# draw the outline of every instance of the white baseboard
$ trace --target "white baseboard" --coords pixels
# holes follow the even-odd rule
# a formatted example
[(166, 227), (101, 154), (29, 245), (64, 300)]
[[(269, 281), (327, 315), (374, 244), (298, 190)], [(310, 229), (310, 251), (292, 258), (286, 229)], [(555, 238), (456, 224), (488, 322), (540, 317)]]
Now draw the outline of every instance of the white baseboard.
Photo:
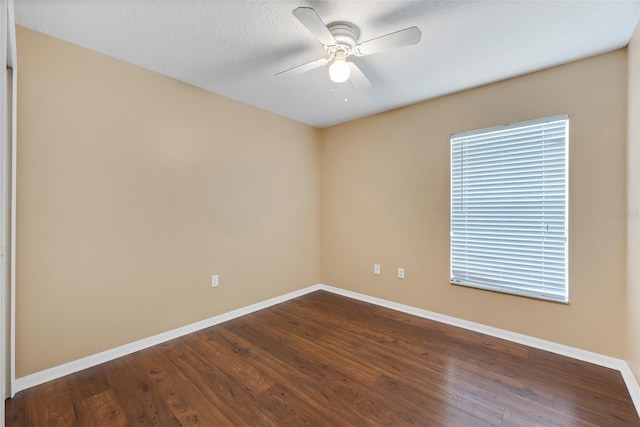
[(73, 361), (19, 378), (15, 380), (13, 394), (35, 386), (115, 359), (165, 342), (233, 319), (321, 289), (321, 285), (315, 285), (247, 306), (178, 328), (146, 338)]
[(627, 362), (623, 361), (621, 362), (625, 365), (619, 369), (622, 375), (631, 397), (634, 403), (636, 410), (640, 417), (640, 386), (637, 381), (632, 371)]
[(19, 378), (15, 380), (13, 394), (26, 389), (112, 360), (135, 352), (218, 324), (318, 290), (326, 291), (391, 309), (495, 337), (591, 363), (619, 371), (625, 382), (636, 409), (640, 416), (640, 387), (626, 361), (584, 350), (473, 322), (354, 292), (322, 284), (311, 286), (203, 320), (192, 324), (159, 334), (74, 361)]

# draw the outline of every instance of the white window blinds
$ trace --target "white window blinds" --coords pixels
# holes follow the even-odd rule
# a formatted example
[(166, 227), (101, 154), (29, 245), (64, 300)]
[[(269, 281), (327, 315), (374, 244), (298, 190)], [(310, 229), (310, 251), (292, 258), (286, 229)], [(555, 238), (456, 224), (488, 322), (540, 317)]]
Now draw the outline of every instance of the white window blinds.
[(492, 128), (451, 135), (451, 283), (526, 296), (563, 302), (568, 302), (567, 267), (567, 170), (568, 117), (564, 115)]

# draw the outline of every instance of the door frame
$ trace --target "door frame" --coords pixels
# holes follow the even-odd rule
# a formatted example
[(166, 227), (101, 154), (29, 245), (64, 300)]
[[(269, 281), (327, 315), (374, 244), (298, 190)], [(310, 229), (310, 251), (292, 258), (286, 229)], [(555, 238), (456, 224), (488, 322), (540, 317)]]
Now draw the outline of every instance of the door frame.
[(14, 396), (15, 369), (14, 365), (15, 355), (15, 258), (13, 249), (15, 245), (15, 169), (16, 117), (17, 63), (15, 23), (14, 19), (13, 0), (0, 0), (0, 18), (2, 22), (0, 34), (0, 58), (2, 69), (0, 80), (0, 121), (2, 125), (0, 133), (0, 302), (1, 306), (0, 325), (0, 385), (3, 397), (0, 407), (0, 425), (5, 426), (4, 399)]
[(18, 106), (17, 102), (18, 84), (18, 70), (16, 29), (14, 13), (14, 0), (8, 0), (8, 35), (9, 39), (8, 48), (8, 54), (9, 64), (12, 70), (11, 113), (11, 139), (4, 148), (6, 155), (4, 176), (6, 177), (5, 186), (5, 200), (8, 205), (5, 209), (9, 218), (5, 217), (3, 222), (0, 226), (5, 229), (5, 251), (9, 256), (5, 264), (9, 270), (5, 275), (9, 280), (9, 307), (8, 311), (9, 325), (4, 329), (9, 331), (9, 358), (8, 362), (10, 377), (8, 383), (8, 394), (12, 399), (15, 394), (15, 382), (16, 378), (15, 369), (15, 340), (16, 332), (15, 328), (16, 304), (16, 228), (17, 168), (17, 118)]

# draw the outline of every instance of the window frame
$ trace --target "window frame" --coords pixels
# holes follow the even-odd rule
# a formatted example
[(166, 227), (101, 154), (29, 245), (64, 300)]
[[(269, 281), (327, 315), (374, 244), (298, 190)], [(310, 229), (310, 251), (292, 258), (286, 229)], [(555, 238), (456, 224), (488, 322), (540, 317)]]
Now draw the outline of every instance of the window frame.
[[(569, 304), (570, 297), (569, 278), (569, 147), (570, 139), (569, 135), (570, 123), (568, 114), (562, 114), (542, 118), (512, 123), (501, 126), (491, 127), (450, 134), (450, 245), (449, 249), (450, 261), (449, 265), (450, 283), (453, 285), (485, 290), (548, 301)], [(559, 296), (544, 292), (544, 286), (540, 286), (536, 291), (525, 291), (521, 289), (523, 286), (514, 285), (510, 286), (499, 283), (490, 284), (476, 283), (472, 280), (466, 280), (454, 277), (454, 149), (454, 143), (466, 137), (476, 138), (480, 136), (486, 136), (493, 133), (497, 134), (503, 131), (507, 131), (534, 126), (542, 126), (546, 124), (554, 123), (564, 121), (564, 200), (564, 295)], [(465, 191), (460, 189), (459, 194)], [(540, 183), (545, 182), (541, 178)], [(539, 242), (544, 238), (540, 237)]]

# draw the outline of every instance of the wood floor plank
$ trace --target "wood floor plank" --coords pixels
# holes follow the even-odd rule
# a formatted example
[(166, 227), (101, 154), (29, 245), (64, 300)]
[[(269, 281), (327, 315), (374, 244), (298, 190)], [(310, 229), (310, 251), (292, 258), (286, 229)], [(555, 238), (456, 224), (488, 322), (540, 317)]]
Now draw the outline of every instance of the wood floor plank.
[(186, 373), (182, 371), (163, 357), (162, 347), (175, 343), (169, 343), (149, 349), (154, 357), (148, 359), (146, 372), (169, 409), (180, 422), (182, 426), (202, 425), (202, 422), (217, 425), (232, 425), (231, 420), (225, 415), (224, 411), (212, 404), (200, 391)]
[(128, 420), (134, 425), (147, 427), (152, 426), (181, 426), (179, 420), (172, 414), (167, 405), (153, 385), (145, 371), (145, 366), (139, 363), (142, 359), (151, 357), (151, 351), (143, 351), (105, 364), (105, 377), (124, 411)]
[(606, 368), (340, 296), (318, 291), (18, 393), (5, 403), (7, 427), (48, 426), (333, 426), (611, 426), (640, 427), (640, 420), (620, 372)]
[[(290, 348), (294, 348), (305, 351), (297, 357), (297, 366), (303, 368), (298, 370), (299, 376), (295, 382), (281, 379), (278, 384), (282, 388), (274, 388), (279, 390), (283, 389), (288, 390), (304, 390), (299, 399), (309, 410), (327, 414), (326, 416), (338, 425), (345, 422), (350, 422), (364, 425), (364, 419), (360, 417), (358, 409), (349, 404), (345, 404), (344, 399), (340, 396), (334, 395), (320, 386), (323, 379), (334, 373), (339, 373), (337, 367), (330, 364), (336, 362), (335, 358), (331, 361), (325, 356), (321, 355), (323, 349), (311, 347), (300, 341), (296, 340), (295, 336), (286, 334), (276, 329), (274, 325), (270, 322), (270, 332), (277, 340), (289, 341)], [(251, 316), (245, 316), (243, 320), (245, 333), (249, 329), (256, 333), (259, 326), (262, 322)], [(288, 370), (293, 367), (285, 361), (283, 366), (288, 366)], [(306, 364), (310, 360), (314, 360), (314, 364)], [(263, 365), (263, 369), (269, 368)]]
[(564, 389), (555, 389), (553, 395), (553, 408), (563, 413), (574, 413), (578, 418), (600, 426), (624, 425), (626, 412), (632, 402), (623, 402), (609, 396), (603, 396), (602, 393), (595, 393), (577, 389), (568, 390)]
[(234, 379), (237, 383), (242, 384), (254, 395), (257, 395), (270, 387), (274, 384), (274, 380), (267, 375), (262, 371), (254, 367), (249, 363), (236, 363), (239, 361), (244, 362), (251, 357), (248, 348), (244, 348), (237, 346), (228, 346), (220, 337), (219, 333), (209, 334), (203, 333), (195, 335), (200, 337), (200, 341), (208, 347), (207, 353), (213, 355), (214, 359), (219, 361), (220, 368), (230, 377)]
[(281, 425), (292, 426), (315, 426), (338, 425), (335, 420), (326, 417), (329, 414), (321, 413), (317, 413), (304, 402), (297, 398), (292, 391), (279, 384), (275, 384), (257, 397), (257, 400), (271, 413), (280, 420)]
[(110, 426), (119, 427), (124, 427), (129, 424), (123, 410), (120, 405), (112, 390), (109, 389), (85, 399), (79, 401), (74, 404), (79, 426), (94, 427)]
[[(25, 412), (26, 426), (31, 427), (61, 427), (78, 426), (77, 421), (73, 405), (67, 385), (67, 378), (61, 378), (36, 387), (25, 400), (26, 407)], [(48, 408), (42, 412), (41, 408)]]
[(336, 374), (326, 378), (320, 386), (326, 392), (338, 396), (358, 410), (362, 422), (353, 425), (362, 425), (369, 424), (378, 426), (381, 425), (389, 426), (402, 425), (420, 425), (424, 423), (413, 411), (398, 407), (394, 402), (377, 390), (370, 387), (363, 387), (361, 384), (345, 375)]
[[(243, 358), (241, 362), (261, 371), (267, 376), (275, 380), (275, 382), (295, 389), (295, 385), (317, 380), (316, 376), (311, 377), (304, 371), (300, 371), (295, 369), (288, 363), (279, 359), (277, 355), (261, 348), (257, 345), (246, 340), (223, 327), (214, 329), (216, 331), (203, 331), (209, 337), (206, 339), (198, 339), (197, 343), (192, 346), (211, 346), (213, 340), (219, 340), (215, 348), (217, 351), (219, 345), (226, 345), (232, 348), (242, 348)], [(200, 347), (201, 354), (205, 357), (210, 353), (206, 348)], [(230, 375), (223, 365), (217, 368), (225, 372)], [(233, 362), (238, 363), (239, 359)]]
[(437, 395), (437, 393), (430, 393), (428, 389), (417, 390), (406, 383), (384, 376), (374, 384), (374, 387), (385, 391), (386, 394), (394, 396), (394, 402), (404, 407), (411, 408), (412, 411), (416, 412), (425, 425), (471, 425), (480, 427), (487, 426), (497, 426), (501, 421), (502, 413), (498, 413), (496, 417), (490, 421), (485, 420), (484, 417), (479, 417), (469, 413), (456, 405), (450, 404), (455, 400)]
[(26, 426), (26, 416), (25, 412), (26, 408), (25, 400), (29, 391), (30, 390), (25, 390), (24, 392), (18, 393), (14, 398), (5, 400), (5, 426), (22, 427)]
[[(269, 321), (271, 325), (270, 334), (281, 342), (288, 342), (290, 346), (295, 348), (300, 351), (301, 356), (309, 360), (316, 360), (321, 363), (323, 376), (334, 374), (337, 370), (341, 372), (348, 372), (352, 376), (363, 384), (370, 384), (380, 375), (380, 371), (376, 369), (368, 369), (352, 357), (352, 354), (340, 354), (334, 351), (331, 347), (319, 344), (324, 342), (323, 338), (317, 339), (312, 339), (296, 334), (294, 329), (289, 328), (287, 324), (280, 324), (275, 322), (275, 318), (271, 314), (265, 313), (264, 320)], [(263, 321), (263, 315), (259, 316), (248, 316), (243, 319), (247, 324), (254, 328), (259, 328)], [(274, 315), (281, 318), (285, 315), (280, 315), (276, 312)], [(304, 328), (304, 324), (301, 321), (300, 325)], [(322, 335), (327, 336), (328, 333)]]
[(270, 426), (277, 426), (276, 422), (264, 412), (254, 398), (255, 396), (244, 384), (235, 380), (224, 372), (224, 368), (218, 365), (224, 365), (235, 364), (233, 360), (209, 359), (203, 355), (211, 355), (200, 346), (200, 340), (186, 339), (176, 340), (163, 354), (163, 357), (185, 373), (190, 380), (211, 403), (215, 407), (220, 409), (233, 425), (241, 425), (246, 424), (248, 420), (252, 420), (251, 425)]
[(77, 373), (74, 381), (68, 383), (68, 385), (70, 396), (73, 402), (78, 402), (109, 390), (110, 387), (104, 374), (104, 365), (93, 367)]
[[(340, 424), (347, 422), (353, 425), (366, 425), (366, 421), (359, 415), (360, 410), (349, 403), (345, 403), (344, 395), (334, 393), (324, 386), (324, 382), (318, 383), (315, 377), (307, 377), (304, 371), (295, 371), (287, 364), (268, 354), (254, 349), (255, 356), (245, 362), (265, 372), (279, 384), (290, 390), (294, 390), (309, 397), (307, 401), (309, 407), (313, 410), (327, 411), (328, 408), (333, 414), (337, 414), (338, 418), (333, 415), (333, 422)], [(249, 347), (249, 343), (226, 329), (216, 331), (215, 336), (222, 338), (229, 345), (233, 347)]]
[(319, 383), (327, 375), (321, 362), (308, 358), (304, 353), (305, 349), (298, 349), (279, 339), (271, 334), (264, 334), (264, 324), (258, 329), (252, 328), (245, 318), (244, 318), (225, 323), (223, 327), (244, 339), (251, 342), (290, 366), (290, 367), (307, 376), (312, 377)]
[[(371, 368), (378, 369), (380, 373), (400, 381), (403, 379), (417, 387), (443, 394), (447, 392), (443, 387), (443, 382), (451, 380), (451, 371), (438, 366), (439, 369), (433, 370), (428, 367), (414, 354), (398, 354), (396, 359), (387, 357), (393, 355), (395, 350), (391, 348), (384, 349), (382, 345), (376, 346), (376, 351), (367, 345), (366, 340), (360, 340), (351, 336), (344, 342), (345, 346), (339, 346), (341, 331), (334, 336), (327, 336), (322, 340), (327, 340), (334, 352), (353, 355), (361, 364), (363, 370), (369, 363)], [(461, 394), (457, 394), (448, 405), (469, 408), (481, 408), (477, 415), (481, 414), (480, 419), (486, 418), (495, 423), (502, 415), (502, 408), (494, 407), (486, 402), (476, 401)], [(361, 346), (368, 347), (366, 356)], [(374, 388), (380, 384), (373, 384)], [(392, 392), (387, 394), (396, 394)]]
[(333, 340), (331, 346), (336, 353), (342, 352), (353, 355), (364, 367), (368, 365), (374, 369), (379, 369), (380, 375), (384, 375), (399, 381), (404, 381), (418, 388), (427, 388), (442, 394), (447, 394), (451, 388), (455, 387), (459, 392), (456, 399), (451, 401), (452, 405), (467, 405), (476, 398), (476, 402), (471, 405), (482, 406), (491, 414), (502, 413), (502, 407), (497, 407), (489, 402), (483, 400), (484, 393), (478, 393), (477, 388), (471, 389), (467, 386), (467, 381), (463, 376), (464, 370), (452, 364), (445, 365), (431, 364), (426, 364), (414, 354), (396, 354), (393, 349), (386, 349), (381, 346), (370, 347), (365, 343), (359, 342), (351, 337), (347, 338), (346, 345), (340, 345), (338, 337), (325, 338)]

